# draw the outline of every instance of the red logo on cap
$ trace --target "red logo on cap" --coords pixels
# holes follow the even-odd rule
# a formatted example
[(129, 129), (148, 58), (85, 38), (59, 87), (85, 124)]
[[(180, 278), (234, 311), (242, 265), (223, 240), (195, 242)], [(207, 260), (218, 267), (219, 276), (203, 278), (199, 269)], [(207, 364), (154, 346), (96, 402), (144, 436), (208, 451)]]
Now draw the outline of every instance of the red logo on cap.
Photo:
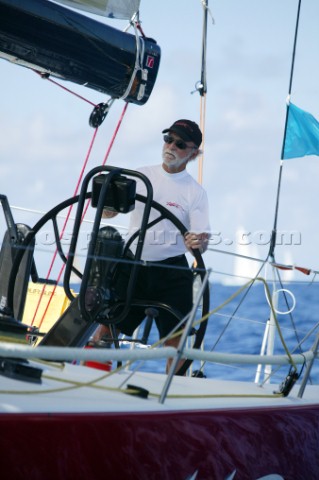
[(175, 125), (179, 125), (184, 127), (185, 128), (189, 129), (189, 130), (193, 131), (193, 130), (190, 125), (184, 122), (176, 122)]

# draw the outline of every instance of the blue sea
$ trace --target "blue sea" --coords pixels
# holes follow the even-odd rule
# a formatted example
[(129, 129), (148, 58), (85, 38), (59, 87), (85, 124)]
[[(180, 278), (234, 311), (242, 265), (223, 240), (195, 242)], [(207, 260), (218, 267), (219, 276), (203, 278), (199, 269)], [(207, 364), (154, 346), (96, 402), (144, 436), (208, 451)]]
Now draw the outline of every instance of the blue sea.
[[(267, 300), (263, 284), (255, 284), (250, 288), (245, 288), (242, 292), (240, 286), (227, 286), (218, 283), (210, 285), (210, 309), (213, 313), (209, 318), (204, 342), (205, 350), (219, 352), (250, 354), (260, 354), (267, 321), (270, 317), (270, 307)], [(301, 353), (310, 349), (319, 331), (319, 282), (298, 282), (272, 287), (272, 292), (277, 300), (277, 318), (285, 344), (291, 353)], [(195, 361), (192, 366), (193, 371), (201, 368), (206, 377), (221, 378), (236, 380), (255, 380), (256, 366), (209, 364), (201, 365)], [(282, 382), (290, 368), (285, 366), (278, 369), (274, 366), (271, 381), (275, 383)], [(153, 371), (164, 371), (166, 362), (159, 364), (151, 361), (142, 365), (142, 370)], [(286, 354), (279, 335), (276, 331), (274, 343), (274, 354)], [(319, 384), (319, 361), (314, 366), (312, 372), (313, 382)], [(149, 339), (149, 344), (155, 343), (158, 339), (156, 327), (153, 326)], [(262, 372), (260, 382), (264, 379)], [(200, 310), (197, 318), (201, 317)]]

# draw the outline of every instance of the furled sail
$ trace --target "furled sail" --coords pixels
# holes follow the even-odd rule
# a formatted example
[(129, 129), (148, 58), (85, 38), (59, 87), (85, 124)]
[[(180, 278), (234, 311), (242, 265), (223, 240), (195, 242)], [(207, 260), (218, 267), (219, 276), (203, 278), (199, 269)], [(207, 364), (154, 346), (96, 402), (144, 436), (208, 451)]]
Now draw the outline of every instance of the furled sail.
[(47, 0), (0, 0), (0, 56), (17, 64), (32, 68), (40, 72), (80, 84), (107, 94), (114, 98), (119, 98), (141, 105), (145, 103), (151, 94), (156, 79), (160, 61), (160, 49), (155, 40), (121, 31), (80, 13)]
[(125, 19), (131, 19), (138, 10), (139, 10), (140, 0), (54, 0), (58, 3), (64, 4), (71, 7), (89, 12), (95, 14), (102, 15), (110, 18)]

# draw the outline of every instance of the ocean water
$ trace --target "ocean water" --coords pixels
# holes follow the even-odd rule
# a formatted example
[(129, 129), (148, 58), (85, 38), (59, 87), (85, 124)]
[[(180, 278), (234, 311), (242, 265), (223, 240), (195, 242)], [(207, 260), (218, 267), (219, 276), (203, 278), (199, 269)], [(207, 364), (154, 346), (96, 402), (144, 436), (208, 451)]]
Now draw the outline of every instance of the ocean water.
[[(250, 354), (260, 354), (265, 330), (266, 323), (270, 317), (270, 307), (266, 297), (264, 286), (260, 283), (240, 292), (240, 286), (226, 286), (218, 283), (210, 285), (210, 309), (212, 313), (208, 321), (207, 329), (204, 342), (205, 350), (219, 352)], [(311, 348), (316, 337), (319, 333), (319, 283), (304, 283), (300, 282), (287, 284), (283, 287), (273, 287), (274, 300), (277, 300), (276, 315), (285, 344), (291, 353), (301, 353)], [(195, 361), (192, 366), (193, 371), (201, 368), (206, 377), (223, 378), (237, 380), (255, 380), (256, 366), (209, 364), (201, 365)], [(280, 368), (273, 367), (271, 382), (275, 383), (282, 382), (289, 370), (288, 365)], [(161, 364), (151, 361), (141, 365), (142, 370), (153, 371), (164, 371), (165, 367), (164, 360)], [(274, 340), (274, 354), (285, 354), (285, 349), (277, 331)], [(319, 360), (312, 369), (312, 379), (314, 383), (319, 383)], [(155, 326), (153, 326), (149, 338), (149, 343), (152, 344), (158, 340), (158, 334)], [(264, 378), (262, 371), (260, 378), (261, 382)], [(201, 310), (196, 317), (201, 318)]]

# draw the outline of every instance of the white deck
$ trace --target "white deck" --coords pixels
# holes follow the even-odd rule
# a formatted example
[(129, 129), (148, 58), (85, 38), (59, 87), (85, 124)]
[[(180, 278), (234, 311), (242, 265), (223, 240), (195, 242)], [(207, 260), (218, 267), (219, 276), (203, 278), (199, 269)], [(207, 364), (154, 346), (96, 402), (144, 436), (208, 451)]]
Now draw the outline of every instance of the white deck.
[[(14, 413), (31, 412), (60, 412), (68, 413), (91, 412), (143, 412), (166, 411), (230, 409), (267, 407), (272, 408), (319, 404), (319, 386), (307, 386), (303, 399), (297, 397), (299, 386), (295, 387), (288, 397), (279, 397), (272, 393), (278, 389), (278, 385), (268, 384), (261, 387), (254, 383), (185, 377), (174, 377), (167, 396), (163, 404), (158, 401), (167, 377), (165, 374), (139, 372), (134, 374), (126, 371), (115, 373), (102, 371), (77, 365), (61, 364), (44, 365), (33, 361), (32, 365), (43, 368), (42, 383), (38, 384), (13, 379), (1, 376), (0, 405), (0, 412)], [(126, 393), (128, 384), (146, 389), (149, 393), (148, 398), (140, 398)]]

